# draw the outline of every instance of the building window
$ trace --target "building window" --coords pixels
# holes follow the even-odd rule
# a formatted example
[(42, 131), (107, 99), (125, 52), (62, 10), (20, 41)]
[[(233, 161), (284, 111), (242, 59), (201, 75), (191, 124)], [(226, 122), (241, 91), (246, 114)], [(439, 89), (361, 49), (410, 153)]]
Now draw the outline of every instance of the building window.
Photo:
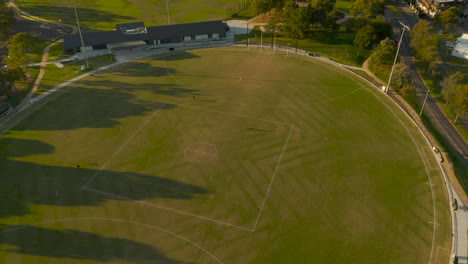
[(191, 35), (191, 40), (196, 40), (196, 36), (195, 35)]
[(212, 37), (212, 34), (208, 34), (208, 39), (212, 39), (213, 35)]

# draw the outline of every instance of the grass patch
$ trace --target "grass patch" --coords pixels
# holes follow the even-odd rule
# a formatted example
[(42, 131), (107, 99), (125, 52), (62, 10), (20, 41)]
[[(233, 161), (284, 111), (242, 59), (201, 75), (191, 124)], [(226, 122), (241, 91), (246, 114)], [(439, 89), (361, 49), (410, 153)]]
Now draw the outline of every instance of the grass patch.
[[(21, 225), (47, 221), (49, 223), (0, 233), (0, 258), (8, 263), (49, 263), (58, 259), (71, 264), (87, 262), (126, 263), (254, 263), (367, 263), (427, 263), (432, 248), (448, 247), (450, 240), (449, 210), (441, 174), (435, 169), (428, 175), (425, 165), (437, 166), (431, 154), (423, 161), (419, 152), (430, 150), (419, 132), (387, 98), (346, 71), (309, 57), (287, 56), (278, 51), (275, 55), (253, 49), (229, 47), (180, 52), (166, 58), (142, 60), (125, 64), (75, 83), (60, 91), (42, 108), (35, 104), (19, 116), (22, 120), (0, 139), (0, 195), (0, 230), (10, 230)], [(195, 245), (201, 245), (220, 261), (215, 260)], [(431, 221), (437, 222), (435, 233)], [(429, 176), (433, 186), (427, 186)], [(131, 198), (141, 203), (120, 198)], [(124, 224), (114, 219), (125, 219)]]
[(59, 43), (50, 48), (49, 53), (48, 61), (54, 61), (58, 59), (59, 59), (63, 52), (63, 43)]
[[(191, 1), (170, 1), (168, 7), (165, 1), (157, 1), (147, 0), (137, 1), (115, 0), (83, 0), (77, 8), (81, 24), (85, 27), (102, 30), (110, 30), (115, 28), (115, 24), (144, 21), (147, 26), (161, 25), (181, 23), (198, 22), (202, 21), (223, 19), (230, 15), (230, 10), (239, 10), (241, 0), (227, 0), (219, 1), (213, 0)], [(28, 13), (54, 21), (61, 19), (64, 23), (75, 24), (76, 20), (74, 12), (70, 6), (77, 2), (69, 0), (20, 0), (16, 2)]]
[(353, 2), (350, 0), (337, 0), (334, 7), (346, 13), (349, 13)]
[[(81, 69), (81, 65), (85, 64), (85, 60), (81, 60), (67, 64), (65, 64), (63, 68), (58, 68), (55, 64), (51, 64), (47, 65), (45, 74), (37, 91), (36, 90), (36, 94), (40, 94), (45, 92), (54, 87), (64, 82), (84, 73)], [(102, 55), (104, 56), (93, 57), (88, 59), (90, 69), (96, 69), (109, 64), (115, 62), (115, 59), (109, 55)]]

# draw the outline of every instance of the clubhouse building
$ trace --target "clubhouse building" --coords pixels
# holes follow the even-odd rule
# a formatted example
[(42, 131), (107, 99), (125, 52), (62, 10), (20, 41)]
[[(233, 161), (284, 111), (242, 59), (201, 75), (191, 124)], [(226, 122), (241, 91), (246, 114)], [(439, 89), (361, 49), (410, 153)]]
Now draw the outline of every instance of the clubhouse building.
[(110, 31), (92, 32), (82, 34), (83, 41), (84, 45), (82, 45), (79, 34), (68, 35), (64, 36), (63, 50), (67, 53), (71, 53), (80, 52), (83, 46), (86, 51), (105, 49), (109, 49), (116, 46), (129, 46), (137, 44), (144, 45), (153, 45), (155, 46), (164, 44), (222, 40), (226, 38), (226, 33), (229, 29), (228, 25), (222, 21), (208, 21), (204, 22), (148, 27), (146, 27), (143, 22), (121, 24), (117, 24), (115, 30)]

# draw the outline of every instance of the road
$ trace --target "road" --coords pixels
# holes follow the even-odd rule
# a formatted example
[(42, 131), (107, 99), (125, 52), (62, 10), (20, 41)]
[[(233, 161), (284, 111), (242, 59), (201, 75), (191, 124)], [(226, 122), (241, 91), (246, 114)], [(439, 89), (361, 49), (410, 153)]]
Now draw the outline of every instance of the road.
[[(424, 110), (426, 114), (436, 128), (451, 148), (460, 159), (464, 165), (468, 167), (468, 144), (466, 141), (440, 108), (435, 99), (429, 94)], [(423, 81), (421, 76), (417, 70), (416, 65), (411, 55), (411, 51), (409, 47), (410, 40), (408, 32), (405, 32), (400, 49), (400, 60), (409, 66), (409, 72), (414, 84), (416, 96), (418, 100), (422, 105), (428, 90)], [(402, 25), (398, 22), (402, 22), (411, 28), (419, 21), (419, 18), (411, 13), (411, 10), (407, 7), (406, 3), (398, 1), (399, 2), (391, 2), (391, 4), (397, 6), (399, 13), (395, 13), (391, 9), (387, 8), (385, 12), (386, 17), (393, 27), (395, 34), (395, 38), (400, 38), (400, 30), (395, 30), (396, 29), (402, 29)]]

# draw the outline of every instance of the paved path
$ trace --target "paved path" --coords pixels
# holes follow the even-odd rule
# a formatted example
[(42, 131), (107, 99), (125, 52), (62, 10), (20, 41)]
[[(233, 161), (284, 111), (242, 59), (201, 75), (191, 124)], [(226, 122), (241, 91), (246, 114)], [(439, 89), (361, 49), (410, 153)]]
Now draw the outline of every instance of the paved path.
[(15, 9), (17, 15), (25, 19), (37, 21), (39, 21), (51, 23), (61, 26), (69, 27), (72, 28), (72, 33), (70, 34), (74, 34), (78, 32), (78, 30), (76, 26), (62, 23), (58, 23), (54, 21), (47, 20), (36, 16), (34, 16), (22, 10), (16, 5), (15, 0), (8, 0), (7, 5), (9, 7), (11, 7)]

